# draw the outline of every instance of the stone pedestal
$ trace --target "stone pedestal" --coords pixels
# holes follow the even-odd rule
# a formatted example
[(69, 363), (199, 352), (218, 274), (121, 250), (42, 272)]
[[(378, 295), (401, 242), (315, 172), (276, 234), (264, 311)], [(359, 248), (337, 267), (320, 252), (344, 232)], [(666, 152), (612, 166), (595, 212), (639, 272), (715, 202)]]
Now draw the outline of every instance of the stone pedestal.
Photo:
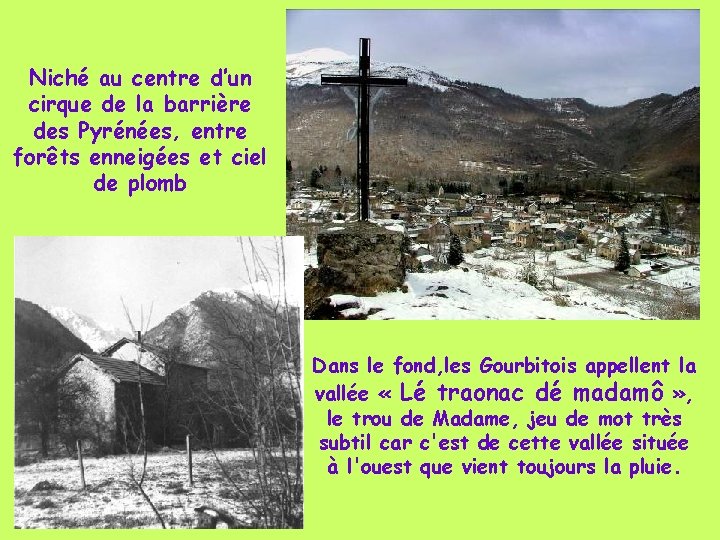
[(317, 234), (317, 246), (318, 268), (308, 268), (305, 272), (305, 319), (334, 319), (345, 318), (328, 298), (334, 294), (345, 294), (361, 296), (374, 296), (380, 292), (402, 289), (405, 278), (405, 232), (398, 230), (391, 230), (376, 224), (363, 221), (327, 226)]
[(328, 297), (335, 294), (343, 294), (363, 296), (374, 296), (380, 292), (396, 290), (403, 287), (407, 255), (404, 253), (405, 243), (405, 233), (399, 230), (391, 230), (378, 225), (366, 222), (356, 222), (339, 225), (330, 225), (317, 234), (317, 246), (318, 268), (307, 268), (305, 275), (305, 319), (345, 318), (339, 314)]
[(403, 232), (389, 229), (369, 222), (354, 222), (337, 226), (330, 226), (319, 232), (317, 238), (318, 280), (321, 285), (342, 293), (366, 296), (373, 296), (379, 292), (393, 291), (402, 286), (405, 276), (405, 270), (403, 249), (405, 236)]

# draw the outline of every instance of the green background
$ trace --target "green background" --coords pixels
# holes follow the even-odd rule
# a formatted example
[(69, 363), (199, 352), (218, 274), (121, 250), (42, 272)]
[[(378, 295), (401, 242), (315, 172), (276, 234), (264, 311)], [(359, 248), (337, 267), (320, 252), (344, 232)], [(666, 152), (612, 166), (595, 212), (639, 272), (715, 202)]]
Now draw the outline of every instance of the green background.
[[(121, 3), (51, 2), (15, 3), (2, 7), (2, 77), (0, 167), (0, 346), (2, 378), (0, 536), (51, 534), (89, 538), (95, 531), (13, 532), (13, 237), (24, 235), (275, 235), (284, 233), (284, 154), (285, 136), (284, 57), (285, 8), (388, 7), (382, 2), (266, 2)], [(690, 438), (690, 450), (679, 457), (668, 456), (682, 473), (668, 477), (593, 477), (543, 478), (450, 476), (446, 478), (327, 476), (328, 457), (317, 450), (316, 440), (332, 432), (323, 426), (327, 409), (310, 400), (313, 388), (331, 385), (335, 378), (310, 376), (306, 378), (305, 530), (241, 533), (314, 538), (416, 537), (593, 538), (718, 538), (718, 509), (718, 362), (714, 345), (718, 326), (716, 207), (718, 201), (716, 136), (717, 109), (713, 51), (717, 49), (718, 10), (712, 2), (556, 3), (394, 2), (391, 7), (406, 8), (436, 7), (449, 8), (531, 7), (700, 8), (702, 48), (702, 208), (703, 250), (702, 313), (700, 321), (564, 322), (537, 321), (309, 322), (304, 325), (306, 366), (315, 355), (334, 360), (362, 360), (369, 355), (388, 362), (398, 355), (423, 360), (435, 355), (476, 362), (486, 355), (509, 360), (530, 356), (576, 359), (675, 358), (681, 355), (698, 362), (700, 373), (694, 377), (664, 376), (665, 389), (683, 388), (693, 400), (689, 407), (668, 399), (663, 405), (684, 415), (682, 428), (655, 431)], [(253, 112), (243, 119), (249, 134), (247, 147), (267, 146), (268, 165), (254, 168), (192, 167), (177, 169), (189, 184), (185, 193), (146, 193), (129, 198), (123, 193), (95, 193), (90, 186), (100, 169), (85, 167), (14, 167), (14, 147), (45, 149), (30, 133), (41, 117), (24, 112), (27, 101), (42, 90), (27, 86), (28, 67), (87, 68), (92, 78), (101, 72), (196, 71), (205, 76), (220, 67), (253, 74), (253, 86), (237, 92), (252, 101)], [(190, 125), (223, 121), (222, 117), (194, 116), (172, 121), (182, 135)], [(357, 376), (358, 384), (375, 389), (397, 387), (379, 378)], [(67, 92), (68, 96), (103, 99), (105, 91), (97, 88)], [(402, 413), (408, 408), (395, 400), (381, 403), (387, 413)], [(166, 534), (155, 531), (113, 531), (113, 536)], [(90, 121), (112, 125), (113, 115), (93, 113)], [(516, 385), (520, 379), (494, 378), (494, 385)], [(106, 170), (124, 179), (135, 168)], [(564, 401), (557, 409), (559, 416), (574, 408)], [(645, 410), (611, 405), (607, 411)], [(557, 428), (557, 437), (572, 435), (570, 429)], [(415, 462), (426, 459), (420, 452), (407, 456)], [(213, 93), (204, 86), (188, 95)], [(377, 397), (366, 406), (369, 411), (379, 407)], [(541, 409), (528, 402), (517, 410)], [(90, 146), (67, 142), (86, 153)], [(134, 96), (134, 89), (124, 88), (116, 92)], [(244, 145), (223, 142), (224, 150)], [(65, 96), (63, 88), (44, 92)], [(340, 406), (338, 412), (354, 411), (353, 406)], [(164, 91), (142, 91), (155, 98)], [(367, 459), (398, 459), (375, 455)], [(136, 149), (132, 140), (122, 148)], [(542, 378), (530, 377), (529, 386)]]

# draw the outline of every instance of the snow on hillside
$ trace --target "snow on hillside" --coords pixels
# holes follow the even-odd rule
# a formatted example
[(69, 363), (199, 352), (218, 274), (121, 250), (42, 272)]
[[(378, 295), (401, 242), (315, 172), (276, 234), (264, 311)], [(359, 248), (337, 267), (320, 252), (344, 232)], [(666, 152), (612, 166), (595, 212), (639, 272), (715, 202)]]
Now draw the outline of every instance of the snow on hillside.
[(689, 265), (678, 268), (672, 268), (665, 273), (652, 276), (649, 279), (667, 286), (673, 287), (679, 289), (697, 289), (700, 285), (700, 266)]
[[(320, 85), (320, 74), (358, 74), (358, 59), (343, 52), (325, 48), (320, 48), (286, 55), (286, 81), (288, 85), (299, 86), (307, 84)], [(396, 63), (378, 62), (371, 59), (371, 74), (376, 76), (395, 77), (407, 77), (410, 84), (429, 87), (441, 91), (445, 91), (452, 85), (452, 81), (426, 68), (412, 66)]]
[(230, 302), (243, 302), (253, 298), (264, 297), (272, 303), (278, 303), (282, 304), (287, 300), (288, 304), (300, 306), (297, 296), (297, 292), (290, 287), (284, 289), (277, 283), (273, 283), (263, 280), (259, 280), (242, 286), (236, 289), (232, 288), (219, 288), (206, 291), (200, 295), (210, 295), (218, 297)]
[[(408, 292), (383, 293), (373, 298), (354, 298), (359, 307), (342, 311), (346, 317), (359, 313), (379, 309), (383, 310), (370, 315), (369, 319), (433, 319), (446, 320), (469, 319), (554, 319), (577, 320), (598, 319), (640, 319), (648, 317), (633, 309), (619, 308), (597, 296), (586, 295), (580, 305), (557, 305), (554, 295), (541, 291), (530, 285), (516, 280), (487, 275), (480, 277), (475, 271), (463, 272), (461, 268), (431, 273), (409, 274), (406, 281)], [(332, 296), (333, 301), (340, 306), (352, 304), (353, 298), (345, 295)], [(574, 302), (561, 296), (564, 302)]]
[(354, 58), (346, 53), (328, 48), (315, 48), (299, 53), (287, 54), (287, 64), (294, 63), (298, 64), (307, 63), (318, 63), (350, 61)]
[[(434, 319), (444, 320), (467, 319), (558, 319), (571, 320), (610, 319), (648, 319), (663, 315), (662, 306), (680, 300), (699, 304), (699, 266), (691, 261), (677, 261), (677, 267), (665, 272), (654, 273), (649, 279), (632, 278), (612, 270), (613, 262), (592, 256), (580, 261), (563, 252), (537, 255), (535, 259), (525, 256), (509, 259), (496, 257), (492, 247), (467, 255), (461, 267), (422, 273), (409, 273), (406, 277), (407, 292), (381, 293), (374, 297), (364, 297), (342, 294), (331, 295), (332, 305), (347, 318), (419, 320)], [(537, 288), (520, 280), (518, 275), (531, 264), (541, 285)], [(316, 266), (314, 252), (306, 256), (306, 266)]]
[(66, 307), (48, 306), (41, 306), (67, 329), (97, 352), (101, 351), (121, 338), (127, 336), (128, 333), (116, 328), (105, 328), (90, 317), (78, 313), (71, 309)]

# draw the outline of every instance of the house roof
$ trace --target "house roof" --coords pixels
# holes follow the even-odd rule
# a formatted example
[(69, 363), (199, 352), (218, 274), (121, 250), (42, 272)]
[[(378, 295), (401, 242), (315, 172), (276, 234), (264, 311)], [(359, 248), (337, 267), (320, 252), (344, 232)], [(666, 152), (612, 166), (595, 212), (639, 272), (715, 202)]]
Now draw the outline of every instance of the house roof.
[(637, 264), (639, 265), (634, 265), (630, 268), (633, 268), (639, 272), (642, 273), (650, 273), (652, 269), (650, 264)]
[(162, 377), (142, 366), (138, 366), (138, 363), (92, 354), (86, 354), (82, 353), (75, 356), (71, 362), (71, 366), (78, 361), (85, 359), (91, 362), (118, 382), (132, 382), (137, 383), (139, 377), (141, 383), (146, 384), (165, 386), (165, 383)]
[(556, 231), (556, 238), (560, 240), (571, 241), (573, 241), (577, 239), (577, 235), (574, 231), (568, 230), (560, 230)]
[[(132, 344), (136, 346), (141, 347), (143, 352), (150, 352), (157, 358), (163, 358), (163, 352), (161, 348), (156, 346), (145, 343), (141, 345), (135, 340), (125, 337), (124, 337), (100, 352), (99, 356), (103, 357), (112, 358), (113, 354), (126, 344)], [(182, 365), (204, 369), (209, 369), (187, 361), (174, 360), (173, 363), (178, 365)]]
[(467, 219), (463, 220), (456, 220), (452, 222), (451, 221), (451, 226), (475, 225), (481, 225), (485, 223), (484, 220), (480, 219)]
[(109, 357), (120, 348), (127, 343), (137, 343), (136, 341), (131, 339), (127, 337), (122, 337), (117, 341), (100, 352), (100, 355)]
[(681, 246), (685, 244), (685, 240), (681, 238), (664, 235), (656, 235), (651, 237), (654, 243), (668, 245), (676, 245)]

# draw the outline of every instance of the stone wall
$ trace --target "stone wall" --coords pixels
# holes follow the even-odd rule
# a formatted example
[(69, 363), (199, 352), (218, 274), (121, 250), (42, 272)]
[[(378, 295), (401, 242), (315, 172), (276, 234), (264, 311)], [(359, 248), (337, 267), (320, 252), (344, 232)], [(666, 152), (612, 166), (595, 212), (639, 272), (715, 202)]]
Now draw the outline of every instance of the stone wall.
[(80, 380), (87, 384), (90, 390), (80, 398), (80, 405), (83, 412), (81, 421), (85, 424), (87, 431), (93, 434), (93, 441), (83, 441), (93, 445), (100, 445), (99, 451), (110, 449), (115, 445), (116, 432), (115, 383), (108, 375), (98, 368), (88, 360), (80, 360), (71, 367), (63, 377), (59, 384), (73, 384), (73, 380)]

